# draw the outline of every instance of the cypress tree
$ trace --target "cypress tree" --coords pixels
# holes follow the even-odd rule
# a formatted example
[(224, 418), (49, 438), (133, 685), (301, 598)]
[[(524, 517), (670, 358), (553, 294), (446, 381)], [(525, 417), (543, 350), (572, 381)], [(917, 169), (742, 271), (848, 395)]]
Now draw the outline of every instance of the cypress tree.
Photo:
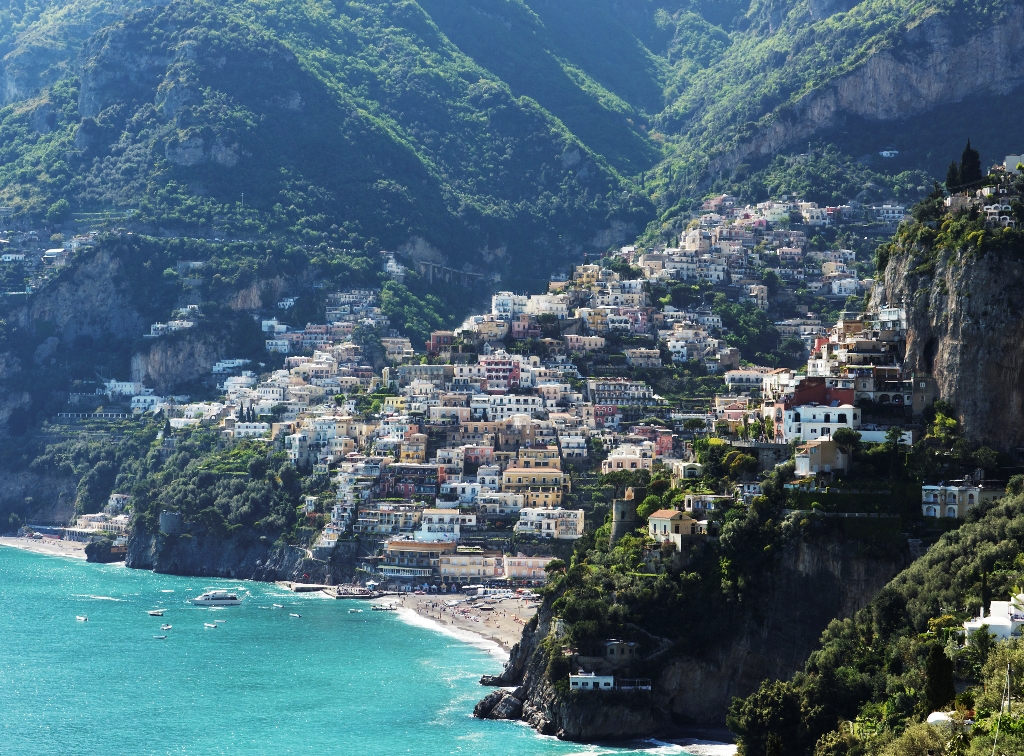
[(954, 159), (951, 163), (948, 169), (945, 182), (947, 190), (952, 191), (959, 187), (960, 183), (960, 171), (957, 163)]
[(940, 644), (936, 643), (931, 645), (926, 664), (926, 674), (925, 695), (929, 708), (933, 711), (940, 710), (954, 700), (956, 693), (953, 676), (954, 670), (953, 662), (946, 656)]
[(979, 152), (971, 147), (969, 139), (962, 154), (959, 175), (961, 185), (967, 185), (980, 181), (983, 177)]

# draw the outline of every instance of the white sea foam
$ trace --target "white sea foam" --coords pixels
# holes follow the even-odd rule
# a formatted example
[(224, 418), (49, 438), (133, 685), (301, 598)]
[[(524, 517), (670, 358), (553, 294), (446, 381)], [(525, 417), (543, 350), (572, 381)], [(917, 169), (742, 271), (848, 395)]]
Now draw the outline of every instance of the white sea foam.
[(406, 607), (399, 607), (396, 613), (401, 620), (411, 625), (432, 630), (469, 644), (503, 660), (508, 661), (508, 653), (496, 642), (469, 631), (441, 624), (435, 620), (425, 617)]
[(738, 747), (734, 744), (723, 743), (715, 741), (696, 740), (691, 743), (682, 746), (680, 753), (687, 754), (691, 756), (736, 756)]
[(118, 598), (106, 596), (93, 595), (85, 594), (74, 594), (75, 597), (89, 598), (95, 600), (101, 600), (119, 602), (124, 602), (127, 600)]

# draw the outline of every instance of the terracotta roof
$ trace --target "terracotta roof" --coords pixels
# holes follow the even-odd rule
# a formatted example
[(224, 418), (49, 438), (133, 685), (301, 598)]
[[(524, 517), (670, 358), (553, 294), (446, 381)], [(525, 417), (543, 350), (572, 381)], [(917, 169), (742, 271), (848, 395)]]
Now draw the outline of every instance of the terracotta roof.
[(663, 509), (665, 510), (659, 510), (653, 513), (649, 517), (649, 519), (657, 518), (662, 519), (670, 519), (678, 515), (681, 516), (688, 516), (684, 513), (677, 510)]

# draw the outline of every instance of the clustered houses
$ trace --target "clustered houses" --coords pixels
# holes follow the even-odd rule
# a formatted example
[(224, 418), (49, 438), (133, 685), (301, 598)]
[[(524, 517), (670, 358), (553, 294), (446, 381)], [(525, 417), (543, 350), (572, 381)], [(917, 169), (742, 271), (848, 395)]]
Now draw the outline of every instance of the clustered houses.
[(973, 209), (984, 215), (986, 228), (1017, 228), (1021, 220), (1014, 212), (1014, 202), (1020, 200), (1016, 182), (1022, 172), (1018, 167), (1024, 163), (1024, 155), (1007, 155), (1002, 165), (994, 165), (986, 177), (986, 186), (978, 188), (976, 184), (950, 196), (945, 199), (946, 207), (953, 211), (964, 209)]
[[(469, 317), (459, 329), (434, 331), (421, 347), (431, 359), (422, 361), (410, 340), (393, 331), (379, 304), (379, 290), (355, 289), (328, 295), (324, 323), (295, 328), (281, 321), (296, 311), (294, 298), (284, 299), (262, 326), (267, 353), (281, 353), (279, 369), (260, 373), (244, 359), (224, 359), (212, 368), (224, 397), (220, 402), (190, 403), (187, 397), (158, 397), (140, 383), (109, 382), (101, 391), (130, 398), (135, 412), (166, 410), (173, 427), (217, 422), (226, 436), (256, 439), (283, 451), (299, 470), (331, 479), (333, 495), (308, 502), (307, 518), (323, 529), (312, 549), (314, 558), (328, 559), (339, 541), (356, 536), (379, 538), (384, 546), (366, 566), (388, 581), (451, 583), (497, 579), (543, 579), (541, 557), (512, 557), (489, 548), (491, 533), (513, 533), (540, 548), (581, 537), (587, 524), (583, 510), (573, 509), (572, 467), (588, 464), (595, 447), (606, 453), (599, 470), (609, 474), (649, 470), (660, 460), (681, 480), (701, 477), (702, 469), (669, 428), (643, 420), (649, 416), (743, 435), (753, 425), (768, 446), (798, 442), (797, 475), (812, 477), (846, 468), (849, 451), (831, 439), (841, 427), (859, 431), (866, 440), (883, 440), (886, 431), (863, 421), (862, 401), (918, 412), (930, 404), (936, 393), (930, 378), (905, 374), (901, 365), (906, 317), (898, 307), (871, 313), (845, 313), (831, 329), (812, 313), (775, 323), (783, 339), (801, 339), (810, 355), (806, 368), (796, 371), (743, 364), (719, 313), (707, 306), (676, 307), (650, 298), (651, 287), (675, 281), (709, 282), (760, 308), (768, 307), (772, 293), (764, 274), (841, 299), (871, 284), (856, 277), (854, 252), (809, 250), (808, 236), (815, 228), (858, 220), (892, 224), (902, 216), (902, 208), (821, 207), (788, 200), (741, 208), (727, 195), (713, 198), (673, 246), (645, 250), (623, 247), (610, 267), (586, 263), (551, 281), (545, 294), (494, 293), (489, 312)], [(648, 372), (677, 363), (696, 363), (722, 376), (728, 389), (705, 415), (673, 412), (647, 381)], [(725, 503), (712, 496), (693, 495), (682, 512), (658, 512), (648, 525), (656, 541), (706, 535), (708, 516)], [(378, 374), (353, 336), (364, 327), (378, 332), (386, 366)], [(176, 312), (174, 318), (193, 322), (202, 317), (197, 308)], [(581, 376), (580, 360), (608, 366)]]

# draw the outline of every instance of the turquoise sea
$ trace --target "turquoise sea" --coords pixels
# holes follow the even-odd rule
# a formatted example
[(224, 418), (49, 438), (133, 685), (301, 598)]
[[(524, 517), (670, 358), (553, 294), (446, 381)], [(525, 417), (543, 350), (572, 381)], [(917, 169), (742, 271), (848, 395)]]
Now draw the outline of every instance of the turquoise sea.
[[(566, 743), (540, 736), (521, 724), (474, 720), (472, 705), (487, 692), (477, 682), (481, 674), (500, 671), (503, 656), (390, 612), (348, 612), (356, 603), (288, 593), (268, 584), (162, 575), (0, 547), (0, 754), (90, 756), (336, 754), (401, 754), (550, 755), (631, 753), (624, 749)], [(243, 606), (213, 609), (189, 606), (186, 600), (211, 587), (239, 589), (248, 593)], [(639, 753), (685, 754), (679, 746), (639, 743)], [(154, 607), (168, 610), (161, 620), (145, 613)], [(76, 615), (88, 615), (89, 622), (76, 622)]]

